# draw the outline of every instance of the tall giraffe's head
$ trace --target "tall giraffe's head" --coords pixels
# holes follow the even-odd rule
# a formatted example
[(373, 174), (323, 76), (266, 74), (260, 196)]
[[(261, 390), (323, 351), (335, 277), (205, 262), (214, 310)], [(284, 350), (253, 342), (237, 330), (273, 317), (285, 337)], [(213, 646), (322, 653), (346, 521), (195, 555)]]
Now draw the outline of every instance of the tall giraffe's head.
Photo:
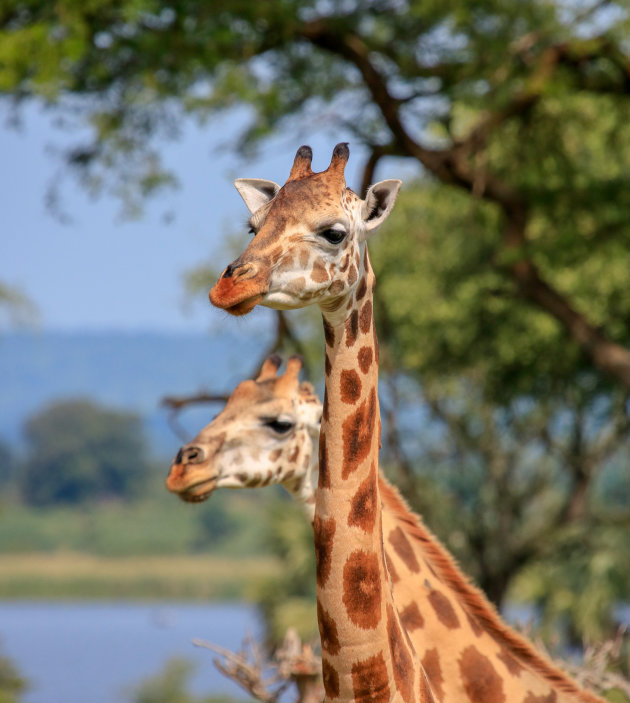
[(310, 472), (314, 458), (313, 446), (319, 435), (322, 406), (311, 385), (298, 382), (302, 363), (299, 357), (289, 358), (285, 374), (276, 376), (281, 362), (280, 357), (272, 356), (265, 362), (257, 379), (244, 381), (237, 386), (222, 412), (198, 434), (194, 440), (180, 449), (172, 464), (166, 484), (169, 490), (189, 502), (202, 502), (217, 488), (240, 488), (282, 483), (291, 491), (306, 499), (313, 495)]
[(323, 310), (335, 311), (357, 285), (361, 263), (361, 251), (367, 236), (387, 218), (394, 204), (401, 182), (397, 180), (383, 181), (371, 186), (364, 201), (345, 185), (344, 171), (349, 155), (347, 143), (339, 143), (334, 149), (329, 167), (324, 172), (314, 173), (311, 168), (312, 150), (306, 145), (298, 149), (288, 180), (283, 187), (263, 179), (238, 179), (235, 184), (252, 215), (249, 222), (254, 238), (244, 252), (227, 267), (210, 293), (211, 303), (235, 315), (247, 314), (257, 304), (279, 309), (297, 308), (317, 302)]

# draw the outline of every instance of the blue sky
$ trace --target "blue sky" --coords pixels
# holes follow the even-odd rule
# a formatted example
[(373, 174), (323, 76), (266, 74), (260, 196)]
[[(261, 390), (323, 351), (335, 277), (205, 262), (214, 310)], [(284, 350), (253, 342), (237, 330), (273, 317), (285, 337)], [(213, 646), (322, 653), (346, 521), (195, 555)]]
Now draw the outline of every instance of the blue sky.
[[(234, 136), (234, 125), (240, 122), (231, 115), (199, 128), (190, 123), (184, 126), (182, 140), (159, 145), (165, 162), (173, 168), (181, 187), (158, 201), (148, 201), (144, 216), (138, 221), (120, 221), (121, 203), (112, 197), (93, 199), (69, 176), (62, 184), (63, 206), (73, 221), (64, 225), (47, 210), (45, 202), (46, 190), (61, 171), (61, 159), (50, 150), (71, 143), (71, 137), (53, 126), (49, 115), (32, 105), (23, 112), (23, 127), (18, 131), (0, 125), (0, 189), (2, 205), (0, 244), (0, 281), (19, 288), (35, 304), (39, 329), (74, 330), (118, 330), (203, 331), (222, 319), (224, 314), (211, 308), (204, 294), (192, 299), (184, 293), (183, 279), (186, 271), (212, 259), (218, 268), (228, 263), (222, 247), (229, 234), (243, 227), (248, 214), (232, 183), (235, 177), (260, 177), (285, 182), (296, 148), (306, 140), (315, 148), (314, 169), (326, 168), (334, 142), (348, 138), (344, 134), (335, 139), (318, 134), (314, 138), (286, 137), (267, 145), (256, 160), (247, 163), (219, 147)], [(353, 146), (348, 183), (356, 185), (358, 171), (363, 161), (360, 148)], [(164, 210), (172, 210), (176, 216), (169, 225), (163, 221)]]

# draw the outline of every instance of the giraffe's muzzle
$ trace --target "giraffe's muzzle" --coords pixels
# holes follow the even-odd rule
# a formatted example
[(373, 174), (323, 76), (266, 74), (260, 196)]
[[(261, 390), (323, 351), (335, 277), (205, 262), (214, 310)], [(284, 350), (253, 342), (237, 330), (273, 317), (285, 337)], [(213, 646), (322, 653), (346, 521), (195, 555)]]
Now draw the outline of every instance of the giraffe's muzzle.
[(187, 502), (200, 502), (207, 499), (217, 485), (218, 473), (207, 460), (207, 454), (204, 448), (198, 445), (186, 445), (180, 449), (171, 466), (166, 482), (167, 489), (176, 494), (183, 500)]
[(237, 261), (233, 262), (226, 268), (217, 282), (210, 292), (209, 296), (212, 304), (227, 311), (232, 315), (239, 316), (249, 313), (257, 304), (261, 302), (267, 292), (268, 283), (260, 273), (260, 266), (254, 262), (242, 264)]

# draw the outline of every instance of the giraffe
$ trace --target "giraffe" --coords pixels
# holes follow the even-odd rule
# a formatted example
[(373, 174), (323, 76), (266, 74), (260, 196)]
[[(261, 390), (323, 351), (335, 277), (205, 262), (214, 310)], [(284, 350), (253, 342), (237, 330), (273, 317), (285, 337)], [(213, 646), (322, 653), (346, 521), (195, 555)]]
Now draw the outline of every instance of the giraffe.
[(265, 360), (257, 379), (242, 381), (234, 390), (222, 412), (189, 443), (180, 449), (172, 464), (166, 483), (167, 489), (188, 502), (201, 502), (207, 499), (213, 491), (219, 488), (250, 488), (281, 483), (300, 505), (311, 524), (314, 517), (315, 491), (312, 482), (318, 459), (317, 453), (313, 451), (313, 444), (319, 440), (322, 406), (310, 383), (298, 381), (302, 362), (299, 357), (290, 357), (283, 376), (276, 376), (282, 361), (276, 354)]
[[(508, 701), (528, 701), (601, 700), (579, 689), (566, 675), (547, 660), (527, 641), (505, 623), (480, 590), (471, 585), (447, 551), (425, 525), (419, 516), (410, 511), (394, 487), (379, 473), (385, 557), (393, 583), (393, 597), (404, 626), (428, 676), (437, 698), (445, 703), (467, 702), (476, 698), (468, 695), (461, 666), (475, 650), (483, 657), (480, 671), (485, 672), (490, 682), (494, 680), (493, 672), (507, 680), (505, 691)], [(281, 361), (275, 355), (266, 361), (256, 383), (264, 387), (259, 391), (242, 392), (241, 383), (229, 400), (230, 411), (221, 413), (179, 452), (171, 468), (166, 487), (183, 499), (196, 502), (204, 500), (218, 487), (260, 487), (274, 483), (282, 484), (301, 506), (307, 519), (313, 524), (315, 500), (316, 447), (322, 406), (310, 383), (292, 384), (294, 426), (277, 437), (278, 446), (265, 451), (266, 435), (275, 431), (269, 428), (270, 422), (289, 422), (291, 417), (283, 405), (271, 406), (269, 394), (283, 388), (281, 403), (286, 403), (285, 387), (273, 382)], [(228, 443), (239, 445), (239, 463), (225, 460), (220, 449)], [(557, 696), (557, 688), (574, 697)], [(430, 587), (434, 579), (440, 588)]]
[(383, 546), (378, 470), (380, 423), (377, 389), (378, 375), (378, 353), (372, 313), (372, 291), (374, 280), (364, 242), (367, 232), (376, 228), (390, 214), (401, 181), (386, 181), (371, 187), (365, 203), (345, 186), (344, 170), (350, 152), (346, 143), (335, 146), (329, 169), (316, 175), (311, 168), (312, 151), (308, 146), (299, 148), (287, 182), (281, 189), (267, 181), (238, 179), (236, 185), (253, 215), (249, 222), (256, 235), (243, 254), (226, 268), (209, 295), (212, 303), (236, 315), (246, 314), (258, 303), (285, 309), (318, 303), (322, 312), (326, 345), (326, 379), (319, 448), (319, 472), (313, 528), (316, 559), (317, 616), (321, 641), (325, 700), (340, 703), (368, 699), (376, 703), (391, 701), (409, 703), (434, 701), (433, 693), (394, 602)]
[[(248, 314), (258, 303), (283, 310), (318, 304), (324, 321), (326, 386), (319, 449), (319, 472), (314, 527), (317, 562), (318, 618), (322, 643), (324, 680), (327, 700), (431, 698), (422, 674), (426, 669), (436, 696), (443, 701), (450, 686), (462, 693), (456, 700), (490, 703), (548, 703), (602, 700), (578, 687), (501, 623), (495, 613), (459, 573), (449, 555), (408, 515), (409, 510), (397, 493), (382, 488), (377, 479), (380, 424), (377, 390), (378, 348), (372, 313), (374, 278), (365, 241), (391, 212), (401, 181), (388, 180), (371, 186), (364, 201), (345, 186), (344, 169), (350, 153), (346, 144), (337, 144), (328, 169), (314, 174), (310, 147), (299, 148), (285, 186), (261, 179), (238, 179), (235, 184), (251, 214), (250, 225), (255, 236), (243, 253), (226, 268), (210, 293), (211, 302), (234, 315)], [(387, 541), (405, 564), (402, 575), (384, 561), (381, 502), (388, 495), (412, 536), (396, 528), (387, 534)], [(407, 572), (420, 573), (424, 590), (411, 594), (395, 610), (391, 586), (406, 581)], [(417, 628), (426, 633), (425, 647), (414, 652), (406, 634)], [(418, 542), (424, 557), (419, 563), (411, 543)], [(458, 647), (473, 632), (473, 643)], [(434, 612), (437, 625), (429, 627)], [(509, 645), (504, 653), (497, 643)], [(451, 588), (452, 600), (445, 593)]]

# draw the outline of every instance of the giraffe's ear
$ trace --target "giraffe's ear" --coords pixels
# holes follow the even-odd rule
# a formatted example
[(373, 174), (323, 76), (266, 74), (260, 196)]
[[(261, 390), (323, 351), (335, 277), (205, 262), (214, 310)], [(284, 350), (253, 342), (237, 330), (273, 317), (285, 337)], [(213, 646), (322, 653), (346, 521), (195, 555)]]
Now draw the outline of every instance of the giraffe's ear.
[(377, 183), (370, 187), (362, 206), (362, 214), (365, 225), (366, 234), (372, 231), (382, 224), (389, 215), (393, 207), (402, 183), (399, 179), (391, 179)]
[(263, 179), (247, 179), (244, 178), (235, 180), (234, 185), (243, 199), (246, 205), (252, 214), (273, 199), (280, 188), (275, 182)]

